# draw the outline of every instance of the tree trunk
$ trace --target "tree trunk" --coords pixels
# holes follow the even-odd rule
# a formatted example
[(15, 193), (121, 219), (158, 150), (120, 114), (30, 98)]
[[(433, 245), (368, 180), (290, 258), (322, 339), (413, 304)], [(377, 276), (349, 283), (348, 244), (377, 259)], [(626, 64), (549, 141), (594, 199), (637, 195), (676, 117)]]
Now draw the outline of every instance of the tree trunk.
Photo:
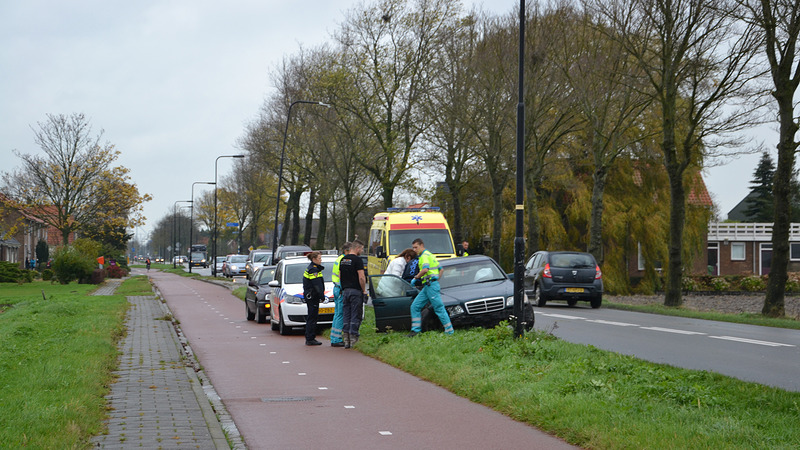
[(529, 168), (526, 169), (526, 190), (525, 207), (527, 215), (527, 240), (526, 244), (528, 255), (531, 255), (539, 250), (540, 234), (541, 233), (538, 206), (538, 200), (537, 191), (539, 187), (537, 181), (541, 175), (538, 169)]
[(492, 224), (492, 231), (491, 254), (494, 259), (502, 266), (500, 250), (500, 246), (502, 227), (502, 188), (495, 184), (493, 187), (493, 201)]
[(316, 192), (314, 188), (310, 189), (309, 203), (305, 218), (304, 237), (303, 241), (305, 245), (310, 246), (311, 244), (311, 237), (313, 229), (313, 213), (316, 203)]
[(318, 227), (317, 244), (317, 248), (323, 249), (326, 247), (327, 223), (327, 210), (328, 204), (327, 200), (322, 200), (320, 203), (320, 215)]
[(791, 179), (794, 166), (796, 145), (794, 139), (798, 127), (793, 118), (792, 89), (787, 92), (780, 92), (776, 91), (775, 96), (778, 101), (779, 109), (780, 131), (778, 150), (778, 161), (774, 178), (774, 221), (772, 233), (772, 256), (770, 272), (762, 314), (772, 317), (782, 317), (785, 313), (785, 285), (788, 278), (789, 246), (789, 238), (791, 222)]
[(382, 188), (382, 192), (384, 207), (387, 209), (393, 207), (393, 193), (394, 187), (393, 185), (383, 184)]
[(449, 187), (452, 196), (454, 220), (453, 221), (454, 238), (456, 246), (467, 239), (464, 232), (464, 226), (463, 222), (461, 196), (460, 188), (454, 187), (455, 183), (451, 183)]
[(682, 255), (683, 233), (685, 222), (685, 189), (683, 183), (682, 171), (677, 168), (668, 168), (671, 199), (670, 207), (668, 263), (667, 280), (665, 290), (665, 306), (672, 306), (676, 307), (682, 305)]
[(590, 238), (588, 252), (594, 256), (598, 264), (602, 264), (602, 231), (603, 201), (607, 172), (604, 168), (597, 168), (593, 174), (592, 205), (591, 209)]
[(297, 245), (299, 242), (300, 220), (299, 208), (300, 206), (300, 198), (303, 192), (297, 191), (290, 194), (291, 210), (291, 230), (290, 245)]

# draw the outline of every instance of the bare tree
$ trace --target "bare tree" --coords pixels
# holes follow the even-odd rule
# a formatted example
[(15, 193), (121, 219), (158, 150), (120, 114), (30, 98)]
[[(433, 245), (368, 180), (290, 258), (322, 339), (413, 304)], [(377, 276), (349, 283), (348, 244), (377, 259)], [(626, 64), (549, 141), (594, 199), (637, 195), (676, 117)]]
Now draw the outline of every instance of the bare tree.
[(764, 39), (762, 49), (766, 57), (773, 86), (771, 93), (776, 102), (779, 127), (778, 160), (774, 178), (773, 194), (775, 198), (774, 208), (775, 212), (772, 239), (772, 260), (765, 301), (762, 310), (762, 314), (773, 317), (785, 315), (784, 300), (789, 258), (789, 240), (791, 216), (792, 180), (798, 143), (795, 137), (798, 130), (798, 118), (796, 114), (795, 96), (800, 82), (800, 65), (797, 59), (797, 46), (800, 33), (800, 0), (743, 0), (742, 3), (748, 13), (746, 19), (757, 27), (762, 34)]
[(737, 3), (731, 0), (589, 0), (588, 6), (608, 23), (608, 36), (617, 40), (638, 65), (656, 105), (660, 108), (661, 150), (670, 185), (670, 212), (668, 264), (665, 305), (678, 306), (682, 304), (681, 285), (683, 266), (683, 235), (686, 217), (687, 188), (684, 175), (689, 167), (701, 167), (704, 157), (723, 147), (743, 144), (731, 135), (752, 124), (753, 107), (749, 82), (756, 78), (750, 68), (757, 49), (758, 37), (748, 26), (736, 18)]
[[(7, 191), (25, 207), (27, 212), (60, 231), (63, 245), (69, 244), (69, 235), (106, 216), (115, 219), (125, 214), (128, 226), (142, 224), (144, 219), (138, 207), (150, 197), (139, 195), (135, 185), (127, 182), (127, 168), (111, 168), (120, 153), (110, 143), (101, 143), (102, 131), (93, 137), (90, 123), (82, 113), (74, 113), (68, 116), (47, 114), (47, 121), (37, 123), (38, 127), (33, 129), (35, 141), (44, 153), (43, 156), (15, 152), (22, 161), (22, 168), (7, 177)], [(102, 191), (111, 185), (125, 188), (130, 197), (125, 199), (126, 211), (120, 211), (119, 205), (109, 204), (117, 197)]]

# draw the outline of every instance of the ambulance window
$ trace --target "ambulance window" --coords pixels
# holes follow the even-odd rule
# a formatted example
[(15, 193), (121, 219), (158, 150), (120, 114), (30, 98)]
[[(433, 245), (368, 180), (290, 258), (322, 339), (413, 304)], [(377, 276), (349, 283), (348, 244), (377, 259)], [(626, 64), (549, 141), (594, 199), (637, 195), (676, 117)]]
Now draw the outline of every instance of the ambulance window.
[(381, 229), (372, 229), (370, 232), (369, 251), (369, 255), (375, 256), (377, 253), (377, 247), (381, 245), (382, 231)]

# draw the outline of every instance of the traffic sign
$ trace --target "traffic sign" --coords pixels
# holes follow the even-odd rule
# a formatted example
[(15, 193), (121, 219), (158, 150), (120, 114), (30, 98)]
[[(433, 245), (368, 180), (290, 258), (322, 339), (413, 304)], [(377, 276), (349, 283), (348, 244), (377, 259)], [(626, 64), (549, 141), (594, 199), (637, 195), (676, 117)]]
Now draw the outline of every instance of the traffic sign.
[(239, 223), (237, 222), (229, 222), (225, 224), (227, 225), (225, 226), (230, 227), (238, 227), (239, 225)]

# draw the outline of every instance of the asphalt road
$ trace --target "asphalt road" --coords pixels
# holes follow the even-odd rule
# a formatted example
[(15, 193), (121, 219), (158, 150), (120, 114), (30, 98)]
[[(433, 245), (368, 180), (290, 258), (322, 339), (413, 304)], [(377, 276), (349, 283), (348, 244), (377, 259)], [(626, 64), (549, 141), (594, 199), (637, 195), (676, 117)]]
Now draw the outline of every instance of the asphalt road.
[(252, 449), (269, 448), (383, 449), (412, 448), (460, 449), (469, 448), (521, 448), (544, 449), (573, 448), (561, 440), (455, 395), (441, 388), (354, 351), (330, 347), (328, 341), (317, 347), (305, 347), (303, 335), (281, 336), (268, 325), (245, 321), (245, 305), (224, 287), (171, 274), (153, 271), (149, 274), (169, 306), (199, 361), (231, 415), (248, 447)]
[(540, 329), (553, 330), (553, 334), (566, 341), (592, 345), (599, 348), (630, 355), (649, 361), (685, 368), (712, 371), (747, 381), (751, 381), (792, 391), (800, 391), (800, 335), (800, 331), (640, 313), (601, 308), (571, 307), (554, 303), (542, 308), (535, 308), (536, 328)]

